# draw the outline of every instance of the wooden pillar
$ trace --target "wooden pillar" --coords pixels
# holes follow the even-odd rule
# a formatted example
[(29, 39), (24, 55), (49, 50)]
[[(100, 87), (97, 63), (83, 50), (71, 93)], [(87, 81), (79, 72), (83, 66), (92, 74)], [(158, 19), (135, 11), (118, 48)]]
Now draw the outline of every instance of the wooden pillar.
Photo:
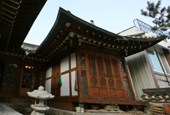
[(18, 66), (16, 80), (15, 85), (16, 83), (15, 92), (15, 97), (19, 97), (20, 85), (21, 87), (22, 79), (23, 69), (23, 65), (19, 64), (16, 66)]
[(135, 100), (137, 100), (137, 96), (136, 93), (132, 79), (129, 68), (124, 58), (124, 63), (125, 61), (124, 65), (125, 63), (125, 68), (127, 72), (127, 75), (129, 79), (131, 86), (131, 87), (133, 91), (133, 93)]

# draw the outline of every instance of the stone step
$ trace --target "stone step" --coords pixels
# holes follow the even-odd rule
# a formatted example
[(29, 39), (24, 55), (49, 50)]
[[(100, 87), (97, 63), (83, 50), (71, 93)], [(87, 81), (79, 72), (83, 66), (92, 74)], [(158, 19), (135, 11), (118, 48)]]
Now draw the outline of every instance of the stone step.
[(32, 111), (31, 106), (31, 104), (34, 104), (34, 99), (32, 98), (19, 98), (9, 97), (11, 98), (7, 97), (0, 97), (0, 103), (2, 103), (7, 106), (15, 110), (16, 111), (17, 111), (25, 115), (30, 115), (31, 111)]
[[(2, 103), (5, 105), (15, 110), (15, 111), (19, 111), (18, 112), (23, 114), (26, 115), (28, 112), (29, 114), (30, 115), (30, 114), (32, 110), (31, 106), (29, 105), (31, 104), (27, 105), (22, 105), (15, 103), (17, 104), (11, 103)], [(1, 115), (1, 114), (0, 113), (0, 115)]]
[(0, 103), (0, 115), (24, 115), (11, 108), (2, 103)]

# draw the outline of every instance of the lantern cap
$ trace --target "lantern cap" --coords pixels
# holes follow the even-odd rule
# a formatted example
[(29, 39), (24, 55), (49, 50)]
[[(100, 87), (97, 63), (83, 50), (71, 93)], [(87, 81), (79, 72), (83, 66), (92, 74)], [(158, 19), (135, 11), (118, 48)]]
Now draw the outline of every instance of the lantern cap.
[(51, 99), (55, 97), (55, 96), (51, 94), (46, 91), (45, 91), (43, 86), (39, 86), (38, 89), (39, 90), (35, 90), (31, 92), (27, 92), (28, 96), (31, 97), (41, 99)]

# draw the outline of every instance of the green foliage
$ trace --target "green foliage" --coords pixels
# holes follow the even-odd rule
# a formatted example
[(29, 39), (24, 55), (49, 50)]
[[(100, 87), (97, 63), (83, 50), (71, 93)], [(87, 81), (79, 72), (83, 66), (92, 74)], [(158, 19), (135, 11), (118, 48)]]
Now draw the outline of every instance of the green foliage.
[(142, 9), (141, 12), (141, 14), (148, 17), (153, 18), (153, 22), (155, 25), (156, 26), (152, 27), (152, 30), (155, 31), (162, 31), (163, 33), (163, 35), (159, 35), (160, 38), (170, 38), (170, 6), (161, 8), (160, 6), (161, 4), (161, 0), (158, 0), (158, 2), (156, 4), (152, 2), (149, 2), (148, 0), (147, 4), (146, 11)]

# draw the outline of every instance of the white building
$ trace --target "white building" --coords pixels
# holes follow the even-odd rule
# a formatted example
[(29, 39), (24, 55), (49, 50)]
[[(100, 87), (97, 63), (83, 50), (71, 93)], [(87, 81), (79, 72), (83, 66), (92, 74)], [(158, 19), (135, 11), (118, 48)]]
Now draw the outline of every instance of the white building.
[[(140, 100), (141, 99), (140, 97), (143, 93), (142, 89), (153, 88), (162, 88), (169, 87), (168, 82), (169, 80), (170, 82), (170, 70), (168, 62), (170, 62), (170, 58), (168, 58), (169, 53), (169, 49), (168, 48), (170, 45), (170, 43), (166, 41), (162, 41), (157, 44), (151, 47), (146, 50), (133, 55), (129, 56), (126, 58), (126, 62), (129, 68), (132, 79), (133, 85), (133, 87), (136, 93), (136, 98)], [(151, 31), (150, 26), (141, 21), (137, 19), (133, 21), (135, 22), (133, 23), (136, 25), (123, 31), (118, 33), (119, 35), (126, 36), (133, 36), (135, 37), (140, 36), (144, 37), (144, 36), (149, 38), (150, 37), (156, 37), (156, 34), (152, 32)]]

